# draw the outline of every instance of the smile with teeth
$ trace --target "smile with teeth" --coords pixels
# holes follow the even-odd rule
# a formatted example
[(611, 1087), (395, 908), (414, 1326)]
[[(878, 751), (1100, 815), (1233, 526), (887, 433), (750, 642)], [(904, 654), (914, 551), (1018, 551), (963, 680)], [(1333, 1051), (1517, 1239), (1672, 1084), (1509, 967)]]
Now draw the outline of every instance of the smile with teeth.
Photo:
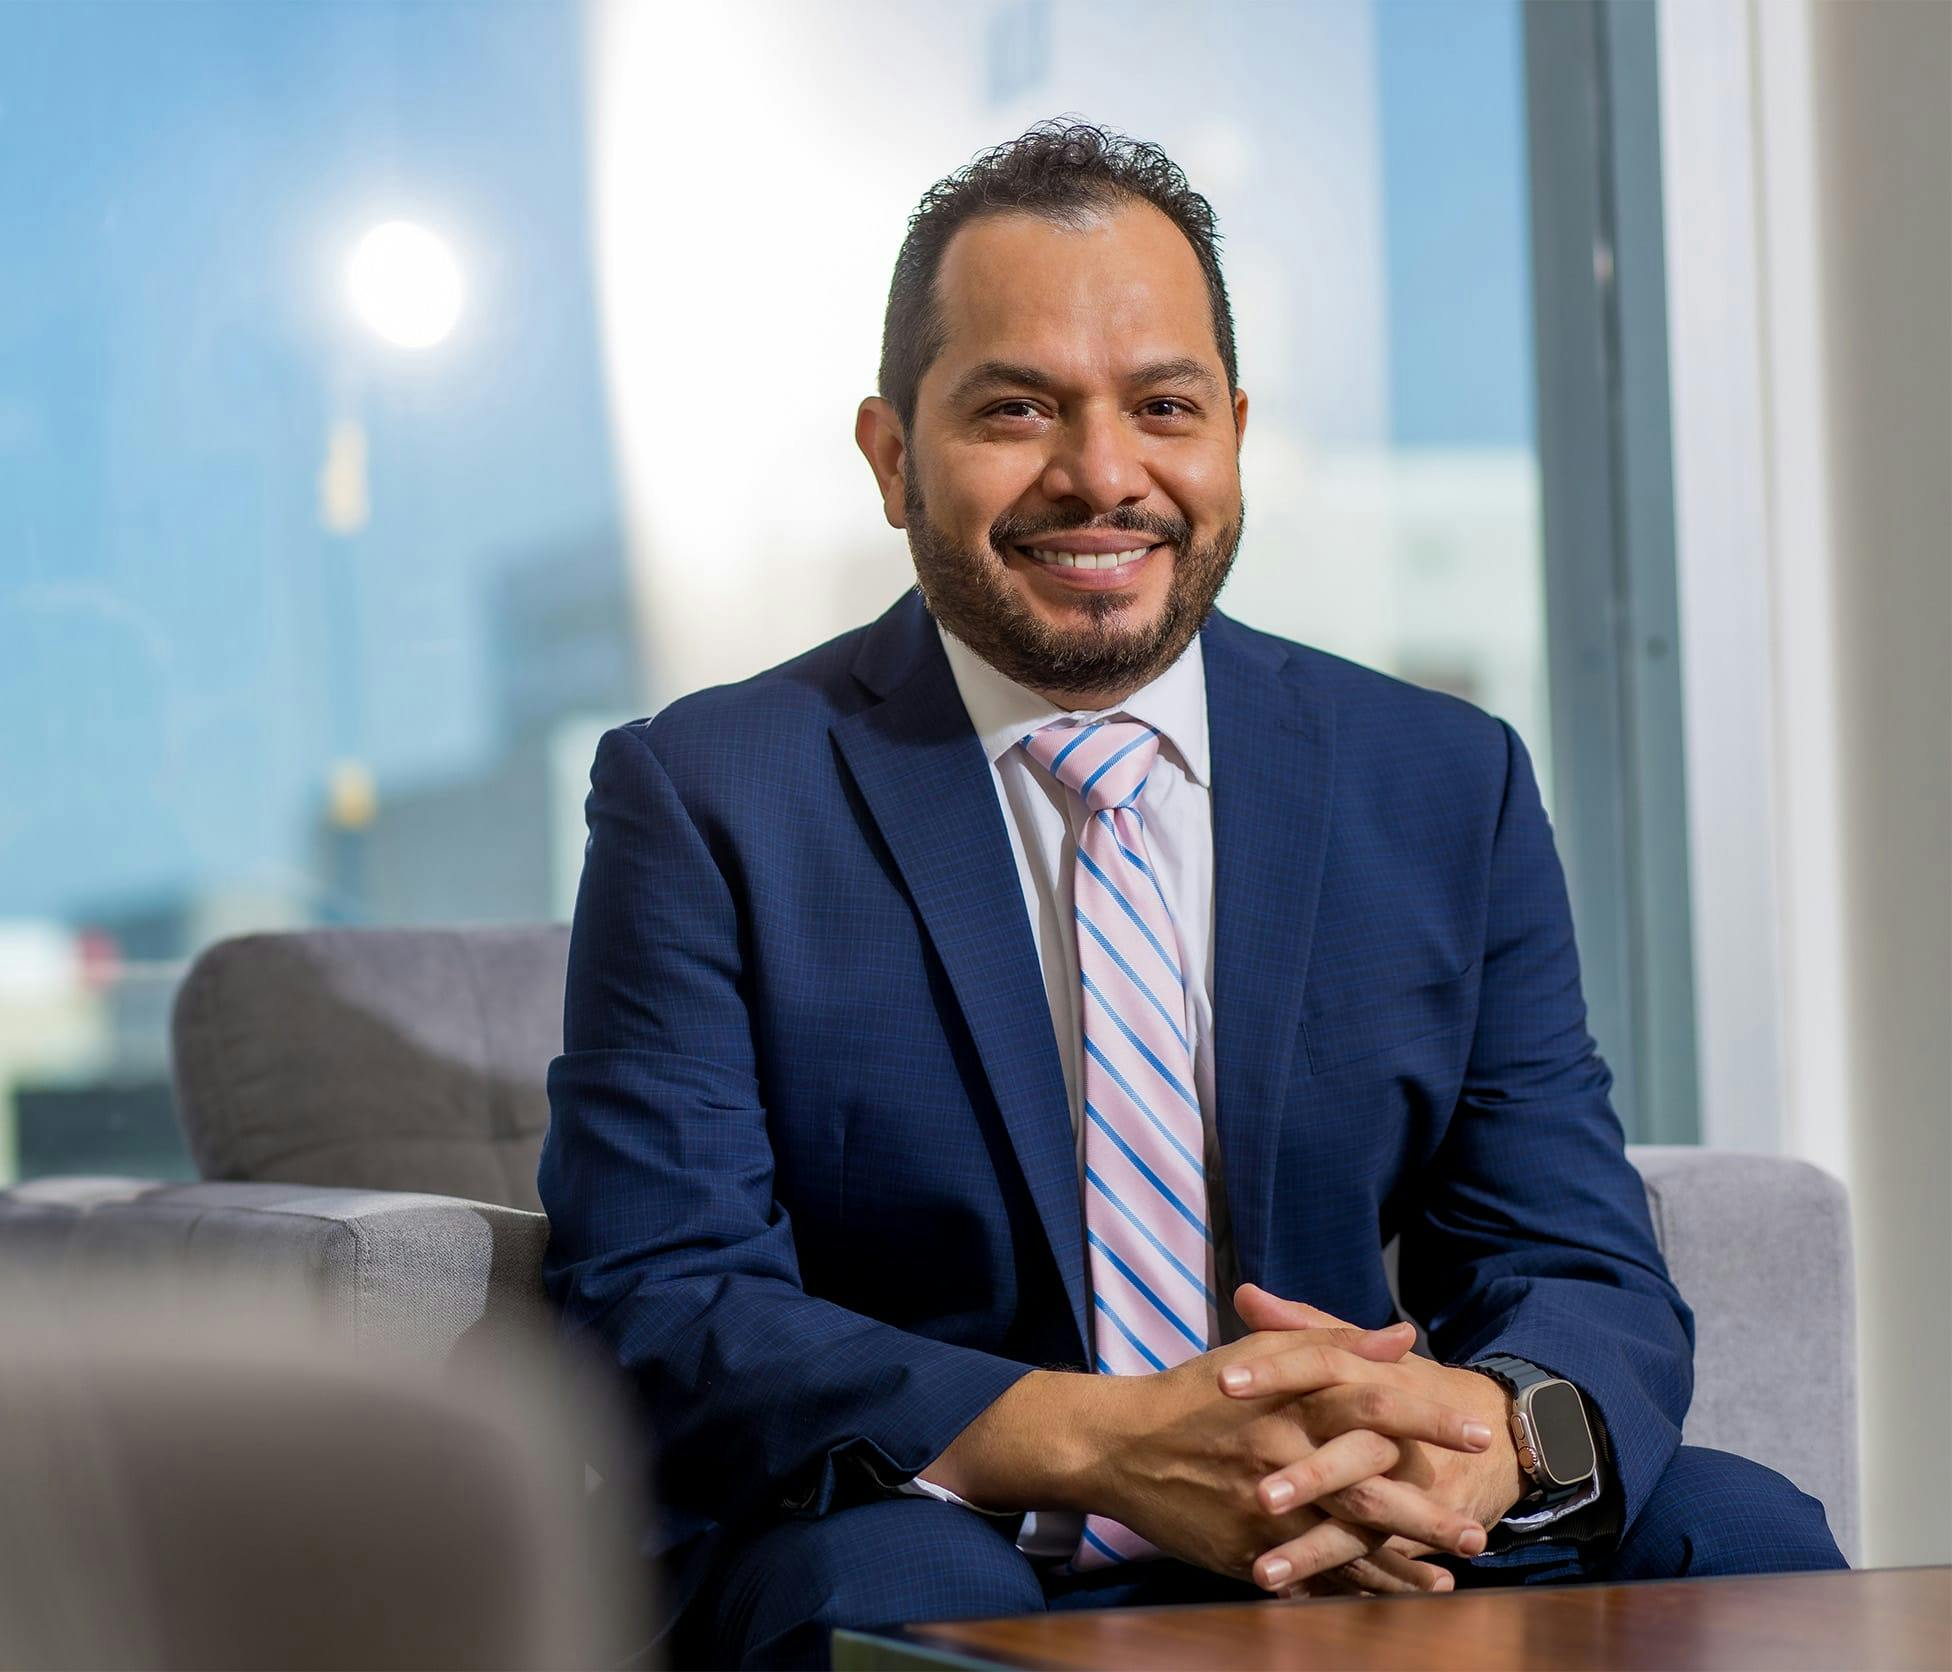
[(1093, 570), (1115, 569), (1146, 555), (1154, 548), (1152, 544), (1140, 544), (1123, 550), (1094, 553), (1018, 546), (1014, 549), (1034, 561), (1044, 565)]

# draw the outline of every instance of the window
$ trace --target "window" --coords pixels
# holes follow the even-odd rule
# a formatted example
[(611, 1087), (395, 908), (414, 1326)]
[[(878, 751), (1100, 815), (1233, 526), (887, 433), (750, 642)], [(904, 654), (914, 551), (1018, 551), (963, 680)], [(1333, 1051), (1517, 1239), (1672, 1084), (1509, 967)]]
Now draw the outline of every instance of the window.
[(1527, 22), (1515, 0), (1212, 4), (1199, 14), (1149, 0), (1004, 0), (964, 7), (859, 4), (254, 6), (75, 2), (0, 9), (0, 217), (13, 259), (0, 266), (0, 1031), (0, 1177), (79, 1171), (187, 1174), (167, 1094), (167, 1007), (190, 958), (224, 934), (305, 924), (518, 921), (568, 915), (583, 850), (582, 802), (597, 732), (697, 686), (744, 675), (880, 613), (910, 581), (906, 547), (882, 522), (850, 433), (853, 403), (872, 388), (888, 274), (910, 209), (930, 180), (1036, 119), (1071, 111), (1162, 143), (1218, 208), (1252, 418), (1244, 457), (1248, 533), (1223, 608), (1257, 624), (1471, 698), (1519, 727), (1553, 796), (1555, 759), (1534, 387), (1527, 145)]

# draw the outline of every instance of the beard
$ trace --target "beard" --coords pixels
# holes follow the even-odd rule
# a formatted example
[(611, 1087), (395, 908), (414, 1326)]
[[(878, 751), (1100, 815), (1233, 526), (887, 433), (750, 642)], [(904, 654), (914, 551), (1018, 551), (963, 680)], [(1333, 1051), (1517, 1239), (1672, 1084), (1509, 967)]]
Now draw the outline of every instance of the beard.
[(1126, 695), (1153, 681), (1177, 660), (1206, 620), (1231, 571), (1244, 525), (1244, 509), (1210, 541), (1193, 545), (1186, 522), (1122, 507), (1091, 527), (1139, 534), (1172, 546), (1173, 571), (1166, 598), (1155, 621), (1126, 626), (1118, 619), (1134, 605), (1132, 591), (1081, 592), (1074, 603), (1075, 626), (1057, 626), (1040, 619), (1022, 598), (1001, 554), (1023, 542), (1088, 526), (1078, 519), (1001, 517), (989, 528), (990, 550), (967, 549), (930, 520), (919, 486), (911, 475), (904, 494), (908, 539), (923, 601), (938, 623), (1013, 682), (1043, 694)]

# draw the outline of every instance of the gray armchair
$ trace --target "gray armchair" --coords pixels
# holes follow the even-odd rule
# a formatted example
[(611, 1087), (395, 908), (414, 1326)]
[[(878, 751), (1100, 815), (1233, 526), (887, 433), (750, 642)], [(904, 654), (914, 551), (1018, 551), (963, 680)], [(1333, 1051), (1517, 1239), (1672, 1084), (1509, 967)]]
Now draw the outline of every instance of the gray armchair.
[[(178, 1112), (205, 1182), (188, 1185), (93, 1179), (40, 1181), (0, 1195), (0, 1261), (84, 1265), (138, 1254), (192, 1271), (211, 1264), (319, 1308), (352, 1345), (379, 1341), (441, 1361), (475, 1343), (532, 1331), (547, 1315), (538, 1270), (547, 1235), (533, 1178), (548, 1115), (544, 1071), (559, 1050), (568, 929), (545, 927), (320, 931), (245, 936), (210, 947), (193, 965), (172, 1018)], [(1672, 1148), (1634, 1150), (1663, 1252), (1698, 1321), (1697, 1385), (1685, 1438), (1764, 1461), (1822, 1500), (1844, 1552), (1855, 1559), (1858, 1537), (1854, 1319), (1848, 1206), (1841, 1186), (1814, 1167), (1778, 1158)]]

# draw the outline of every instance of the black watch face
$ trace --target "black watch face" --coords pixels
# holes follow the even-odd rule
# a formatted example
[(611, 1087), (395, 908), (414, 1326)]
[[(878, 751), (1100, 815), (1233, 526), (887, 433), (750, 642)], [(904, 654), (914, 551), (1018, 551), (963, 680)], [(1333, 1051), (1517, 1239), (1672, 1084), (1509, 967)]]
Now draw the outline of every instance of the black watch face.
[(1568, 1382), (1558, 1381), (1539, 1386), (1530, 1397), (1530, 1413), (1546, 1472), (1559, 1484), (1566, 1485), (1586, 1479), (1596, 1467), (1596, 1456), (1580, 1393)]

